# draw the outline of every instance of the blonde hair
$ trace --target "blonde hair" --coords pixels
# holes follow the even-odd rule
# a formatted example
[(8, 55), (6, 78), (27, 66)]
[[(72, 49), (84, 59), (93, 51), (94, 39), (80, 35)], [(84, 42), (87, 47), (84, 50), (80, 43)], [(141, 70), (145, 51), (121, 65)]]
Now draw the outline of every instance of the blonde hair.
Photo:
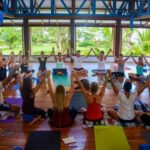
[(60, 85), (59, 84), (56, 88), (55, 95), (54, 99), (53, 108), (59, 111), (63, 111), (64, 107), (65, 95), (65, 90), (64, 86)]

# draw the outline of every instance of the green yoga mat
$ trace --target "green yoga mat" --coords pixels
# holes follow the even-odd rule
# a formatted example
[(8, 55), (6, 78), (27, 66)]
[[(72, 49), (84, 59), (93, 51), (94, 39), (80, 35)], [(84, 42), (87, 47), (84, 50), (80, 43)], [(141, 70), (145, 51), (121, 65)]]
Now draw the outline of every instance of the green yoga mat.
[(53, 75), (53, 81), (56, 87), (57, 85), (70, 86), (71, 84), (70, 77), (68, 76), (55, 75), (54, 77)]
[(95, 126), (94, 128), (95, 140), (96, 146), (96, 150), (130, 150), (130, 148), (127, 140), (122, 127), (110, 126)]

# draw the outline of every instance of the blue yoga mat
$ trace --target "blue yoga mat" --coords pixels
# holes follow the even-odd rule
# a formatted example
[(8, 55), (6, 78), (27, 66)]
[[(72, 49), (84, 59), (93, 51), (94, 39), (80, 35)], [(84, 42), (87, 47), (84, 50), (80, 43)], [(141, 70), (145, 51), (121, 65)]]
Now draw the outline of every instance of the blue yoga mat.
[(27, 143), (25, 147), (25, 150), (60, 150), (61, 142), (61, 135), (59, 131), (34, 131), (30, 133)]
[(57, 85), (70, 86), (71, 85), (71, 81), (69, 76), (66, 76), (57, 75), (53, 76), (53, 81), (56, 87)]
[(144, 134), (144, 136), (145, 140), (149, 143), (150, 143), (150, 132), (149, 131), (147, 132), (142, 133)]

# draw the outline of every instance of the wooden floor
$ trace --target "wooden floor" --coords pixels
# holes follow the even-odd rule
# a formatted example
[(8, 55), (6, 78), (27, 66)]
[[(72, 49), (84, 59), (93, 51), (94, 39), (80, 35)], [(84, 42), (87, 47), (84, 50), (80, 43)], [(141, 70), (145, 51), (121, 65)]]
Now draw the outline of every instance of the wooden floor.
[[(95, 146), (94, 133), (93, 128), (84, 129), (81, 124), (82, 119), (82, 115), (79, 114), (75, 120), (75, 124), (72, 127), (68, 128), (53, 128), (49, 125), (48, 120), (49, 119), (39, 121), (39, 122), (31, 126), (28, 125), (30, 124), (23, 123), (21, 117), (17, 118), (15, 123), (9, 124), (0, 124), (0, 128), (5, 129), (9, 129), (14, 132), (10, 135), (4, 137), (0, 136), (0, 150), (12, 150), (17, 146), (24, 147), (24, 146), (29, 135), (30, 131), (43, 130), (57, 130), (61, 131), (61, 138), (67, 137), (69, 136), (73, 136), (76, 138), (77, 142), (73, 144), (67, 145), (65, 145), (62, 141), (61, 144), (61, 149), (64, 150), (95, 150)], [(138, 150), (139, 144), (146, 143), (146, 142), (143, 137), (143, 133), (141, 133), (147, 130), (141, 127), (137, 127), (135, 128), (124, 128), (125, 133), (130, 145), (131, 149), (132, 150)], [(42, 86), (42, 87), (36, 96), (36, 100), (35, 105), (46, 110), (50, 107), (52, 106), (51, 100), (49, 95), (44, 96), (46, 95), (42, 94), (45, 93), (47, 89), (46, 90), (47, 86)], [(112, 90), (108, 90), (107, 88), (104, 98), (102, 102), (102, 104), (108, 106), (106, 107), (110, 107), (117, 103), (117, 99)], [(11, 96), (16, 97), (14, 96), (20, 97), (20, 95), (19, 91), (8, 90), (4, 92), (5, 97)], [(150, 99), (147, 88), (142, 95), (140, 97), (143, 101), (149, 104), (150, 103), (149, 99)], [(97, 64), (91, 63), (86, 63), (82, 66), (89, 70), (89, 72), (93, 69), (95, 69)], [(126, 66), (126, 72), (134, 72), (134, 66), (131, 64), (127, 64), (128, 68)], [(89, 75), (88, 79), (91, 81), (99, 81), (97, 77), (91, 77), (91, 73), (89, 73)], [(114, 71), (116, 66), (112, 64), (108, 64), (108, 67), (111, 67)], [(51, 69), (54, 67), (54, 64), (48, 64), (48, 68)], [(71, 68), (69, 63), (65, 66), (67, 67), (69, 71), (72, 67), (71, 65)], [(37, 68), (37, 64), (32, 64), (32, 68)]]

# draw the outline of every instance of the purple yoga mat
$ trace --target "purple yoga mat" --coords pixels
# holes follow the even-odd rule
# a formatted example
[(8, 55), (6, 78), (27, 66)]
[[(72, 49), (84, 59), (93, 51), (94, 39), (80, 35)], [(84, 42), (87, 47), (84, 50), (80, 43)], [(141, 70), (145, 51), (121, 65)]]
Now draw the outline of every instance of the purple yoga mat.
[(10, 97), (12, 98), (6, 98), (5, 100), (7, 103), (16, 105), (20, 107), (21, 107), (23, 102), (22, 98), (14, 98)]
[[(5, 101), (6, 102), (10, 104), (16, 105), (20, 107), (22, 107), (23, 100), (21, 99), (23, 98), (15, 98), (9, 97), (11, 98), (6, 98)], [(10, 116), (5, 120), (0, 120), (0, 123), (14, 123), (16, 119), (15, 118), (14, 116)]]
[(0, 120), (0, 123), (9, 123), (7, 124), (11, 123), (14, 123), (16, 119), (15, 118), (14, 116), (10, 116), (5, 120)]

